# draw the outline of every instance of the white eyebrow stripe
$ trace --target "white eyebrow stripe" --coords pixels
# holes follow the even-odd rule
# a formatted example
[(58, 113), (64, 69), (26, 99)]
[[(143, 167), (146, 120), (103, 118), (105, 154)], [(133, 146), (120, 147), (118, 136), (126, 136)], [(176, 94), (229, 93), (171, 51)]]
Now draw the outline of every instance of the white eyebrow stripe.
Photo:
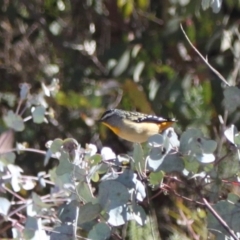
[(103, 120), (113, 115), (114, 113), (114, 111), (110, 111), (112, 112), (107, 113), (103, 116), (102, 117), (101, 119)]

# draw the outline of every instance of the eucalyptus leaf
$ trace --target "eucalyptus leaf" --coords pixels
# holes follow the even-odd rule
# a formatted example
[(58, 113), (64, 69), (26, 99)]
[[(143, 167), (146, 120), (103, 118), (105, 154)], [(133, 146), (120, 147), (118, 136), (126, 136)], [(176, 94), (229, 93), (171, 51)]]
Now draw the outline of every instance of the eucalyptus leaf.
[(9, 153), (2, 154), (0, 155), (0, 159), (1, 163), (5, 164), (3, 165), (13, 164), (15, 163), (16, 155), (16, 154), (12, 152), (7, 152)]
[(119, 60), (113, 71), (113, 76), (116, 77), (120, 76), (127, 68), (129, 64), (130, 58), (130, 50), (126, 50), (122, 55)]
[(223, 102), (226, 110), (230, 111), (228, 112), (230, 113), (234, 112), (240, 105), (240, 89), (236, 87), (232, 87), (232, 86), (224, 89), (224, 98)]
[(46, 109), (42, 106), (36, 106), (38, 107), (34, 107), (32, 113), (33, 118), (33, 122), (39, 124), (43, 122), (44, 121), (45, 113)]
[[(117, 173), (113, 172), (109, 173), (108, 173), (104, 175), (101, 179), (101, 181), (114, 180), (116, 180), (117, 179), (119, 175)], [(121, 173), (120, 177), (122, 175)]]
[(85, 182), (79, 182), (77, 186), (76, 185), (76, 190), (78, 197), (79, 195), (80, 200), (84, 202), (85, 203), (93, 201), (94, 198), (93, 197), (88, 184)]
[(104, 181), (99, 184), (99, 189), (98, 200), (101, 205), (103, 208), (105, 207), (110, 203), (111, 203), (113, 208), (127, 203), (129, 199), (130, 196), (127, 189), (124, 185), (117, 181), (111, 180), (107, 180), (109, 181)]
[(136, 195), (136, 199), (139, 201), (143, 201), (146, 196), (146, 192), (145, 187), (142, 182), (136, 179), (135, 181), (136, 185), (136, 190), (135, 188)]
[(102, 160), (105, 161), (107, 161), (112, 160), (116, 158), (116, 154), (113, 152), (111, 148), (107, 147), (103, 147), (101, 151)]
[(20, 116), (16, 114), (11, 110), (10, 109), (7, 113), (7, 115), (3, 116), (3, 119), (6, 125), (10, 128), (16, 131), (23, 131), (25, 127), (24, 124), (23, 120)]
[(53, 229), (50, 236), (50, 240), (71, 240), (75, 239), (75, 236), (74, 225), (65, 224), (61, 224), (61, 226), (58, 226), (54, 228)]
[(159, 134), (155, 134), (155, 135), (149, 137), (148, 142), (148, 144), (152, 147), (159, 147), (163, 145), (164, 141), (164, 140), (163, 136)]
[(219, 13), (221, 8), (222, 2), (222, 0), (212, 0), (211, 7), (214, 13)]
[(103, 223), (99, 223), (95, 225), (89, 233), (88, 235), (88, 239), (95, 240), (104, 240), (109, 239), (109, 238), (111, 234), (111, 230), (107, 224)]
[(206, 163), (204, 164), (208, 163), (211, 163), (215, 161), (215, 156), (212, 154), (207, 154), (204, 153), (200, 154), (196, 154), (196, 159), (201, 163)]
[(20, 89), (20, 99), (23, 100), (27, 99), (29, 93), (30, 87), (30, 85), (26, 83), (23, 83), (19, 85)]
[(131, 189), (135, 188), (135, 176), (136, 174), (130, 169), (125, 169), (123, 173), (119, 175), (117, 179), (116, 180), (121, 183), (129, 189)]
[(139, 61), (141, 62), (138, 62), (136, 66), (135, 67), (135, 68), (133, 72), (133, 79), (136, 83), (137, 82), (140, 80), (140, 76), (144, 68), (145, 64), (145, 62), (143, 61)]
[(82, 224), (86, 222), (88, 222), (96, 218), (100, 213), (102, 209), (100, 205), (101, 204), (93, 204), (90, 202), (88, 202), (80, 208), (78, 219), (78, 225)]
[(106, 212), (107, 212), (109, 216), (108, 220), (107, 220), (109, 224), (110, 224), (113, 226), (120, 226), (124, 224), (129, 220), (131, 219), (131, 215), (129, 210), (126, 204), (121, 205), (117, 206), (113, 203), (115, 202), (112, 202), (108, 204), (106, 208)]
[(63, 145), (63, 140), (59, 138), (56, 139), (52, 142), (50, 146), (50, 151), (51, 149), (52, 153), (60, 152), (61, 151), (62, 143)]
[(10, 201), (6, 198), (0, 197), (0, 214), (4, 216), (7, 216), (9, 210), (11, 205)]
[(162, 171), (166, 173), (177, 172), (182, 172), (184, 168), (184, 163), (182, 159), (182, 158), (179, 153), (171, 152), (164, 158), (164, 160), (162, 164), (161, 164), (157, 170), (158, 171)]
[(151, 172), (149, 176), (149, 183), (153, 186), (160, 186), (164, 178), (164, 174), (165, 175), (163, 171), (160, 171), (156, 172)]
[(166, 152), (163, 151), (165, 150), (160, 147), (157, 148), (152, 148), (149, 154), (146, 159), (147, 163), (147, 168), (152, 171), (157, 171), (157, 170), (163, 162), (164, 158), (167, 156)]
[(215, 141), (208, 139), (205, 138), (200, 130), (196, 129), (188, 129), (187, 131), (183, 133), (180, 139), (180, 151), (182, 154), (189, 155), (195, 158), (201, 163), (210, 163), (214, 161), (215, 159), (214, 155), (212, 153), (216, 150), (217, 144)]
[(205, 10), (209, 8), (211, 4), (212, 0), (202, 0), (201, 5), (202, 5), (202, 9)]
[(133, 212), (134, 218), (139, 225), (144, 226), (142, 225), (146, 224), (147, 218), (146, 214), (143, 208), (140, 206), (136, 204), (134, 204), (133, 207)]
[(141, 146), (139, 143), (134, 143), (133, 156), (134, 164), (133, 162), (134, 170), (135, 170), (140, 173), (142, 173), (144, 171), (145, 167), (145, 161), (142, 147)]
[(230, 141), (232, 144), (237, 145), (240, 143), (239, 139), (239, 135), (240, 136), (236, 127), (233, 124), (227, 128), (224, 132), (225, 137), (229, 140), (227, 141)]
[(169, 128), (167, 129), (163, 132), (163, 136), (165, 140), (164, 143), (164, 147), (167, 148), (167, 152), (168, 151), (173, 148), (178, 148), (180, 144), (179, 139), (178, 141), (178, 137), (173, 128)]
[(59, 160), (59, 164), (56, 169), (56, 174), (58, 175), (62, 175), (66, 173), (72, 173), (73, 169), (74, 169), (74, 165), (69, 162), (68, 154), (63, 152), (62, 152), (61, 156)]
[[(240, 205), (239, 203), (234, 204), (228, 201), (224, 200), (216, 203), (213, 207), (214, 209), (221, 218), (226, 222), (230, 229), (231, 229), (236, 232), (240, 232), (240, 227), (239, 223), (240, 215), (239, 209)], [(216, 231), (221, 233), (226, 236), (229, 236), (229, 234), (224, 227), (217, 219), (215, 219), (217, 218), (210, 213), (208, 215), (208, 228), (214, 230), (216, 230), (211, 233), (215, 234), (213, 233)]]

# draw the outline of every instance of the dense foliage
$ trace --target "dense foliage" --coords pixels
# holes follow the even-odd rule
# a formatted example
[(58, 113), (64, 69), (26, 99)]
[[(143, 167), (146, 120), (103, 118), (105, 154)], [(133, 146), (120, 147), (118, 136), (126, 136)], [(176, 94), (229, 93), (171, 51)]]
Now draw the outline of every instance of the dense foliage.
[[(0, 107), (1, 111), (0, 132), (0, 176), (1, 184), (0, 207), (0, 239), (11, 239), (149, 239), (238, 239), (240, 235), (239, 212), (240, 197), (239, 184), (240, 139), (238, 129), (240, 125), (239, 116), (240, 98), (239, 81), (240, 33), (239, 28), (240, 0), (204, 0), (200, 1), (180, 0), (161, 1), (151, 0), (30, 0), (11, 1), (1, 1), (0, 14)], [(132, 144), (122, 140), (96, 121), (105, 110), (114, 107), (176, 118), (179, 122), (161, 134), (150, 137), (146, 144)]]

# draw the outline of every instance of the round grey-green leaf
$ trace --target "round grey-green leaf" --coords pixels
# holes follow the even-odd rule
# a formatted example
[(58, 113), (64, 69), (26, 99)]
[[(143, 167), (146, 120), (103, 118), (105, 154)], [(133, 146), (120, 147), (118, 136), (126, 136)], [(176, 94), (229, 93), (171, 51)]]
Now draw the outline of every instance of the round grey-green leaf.
[(78, 225), (82, 224), (86, 222), (88, 222), (96, 218), (100, 213), (102, 209), (100, 205), (101, 204), (93, 204), (90, 202), (87, 203), (81, 207), (80, 208), (78, 219)]
[(99, 191), (98, 200), (102, 207), (104, 207), (110, 202), (114, 203), (115, 204), (111, 207), (114, 207), (127, 203), (129, 199), (129, 193), (127, 189), (124, 185), (119, 182), (112, 180), (107, 180), (109, 181), (104, 181), (100, 183), (99, 187)]
[(226, 110), (228, 110), (230, 114), (231, 113), (237, 109), (240, 105), (240, 89), (236, 87), (227, 87), (224, 91), (224, 98), (223, 102)]
[(149, 137), (148, 142), (148, 144), (152, 147), (159, 147), (163, 145), (164, 141), (164, 140), (163, 136), (159, 134), (155, 134), (155, 135)]
[(111, 230), (107, 224), (103, 223), (99, 223), (95, 225), (89, 233), (88, 235), (88, 239), (95, 240), (105, 240), (109, 239), (109, 238), (111, 234)]
[(42, 106), (39, 106), (35, 107), (35, 108), (32, 113), (33, 118), (33, 122), (39, 124), (43, 122), (44, 121), (45, 113), (46, 109)]
[(11, 204), (8, 199), (1, 197), (0, 198), (0, 214), (4, 216), (7, 216), (8, 212), (10, 208)]
[(3, 119), (6, 125), (10, 128), (14, 129), (16, 131), (23, 131), (24, 129), (24, 124), (23, 120), (20, 116), (16, 114), (11, 110), (9, 111), (8, 111), (7, 115), (3, 116)]

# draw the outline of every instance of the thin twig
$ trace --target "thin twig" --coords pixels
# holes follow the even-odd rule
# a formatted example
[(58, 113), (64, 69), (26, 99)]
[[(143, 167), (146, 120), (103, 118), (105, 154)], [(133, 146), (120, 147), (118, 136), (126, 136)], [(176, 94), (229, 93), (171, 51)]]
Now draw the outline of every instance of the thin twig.
[(228, 232), (232, 237), (235, 240), (239, 240), (237, 236), (236, 236), (234, 232), (223, 219), (212, 207), (209, 203), (205, 198), (202, 198), (202, 199), (205, 204), (205, 205), (208, 209), (214, 216), (222, 225)]
[(2, 154), (6, 154), (12, 152), (19, 152), (17, 151), (21, 152), (25, 152), (23, 151), (28, 152), (33, 152), (38, 153), (44, 155), (46, 154), (46, 151), (39, 150), (32, 148), (19, 149), (17, 148), (11, 148), (13, 149), (4, 150), (0, 150), (0, 155)]
[(223, 82), (228, 86), (230, 86), (230, 85), (226, 80), (215, 68), (210, 65), (207, 59), (202, 56), (202, 55), (192, 43), (188, 37), (182, 26), (182, 24), (180, 24), (180, 27), (185, 37), (189, 43), (190, 45), (194, 50), (206, 64)]

